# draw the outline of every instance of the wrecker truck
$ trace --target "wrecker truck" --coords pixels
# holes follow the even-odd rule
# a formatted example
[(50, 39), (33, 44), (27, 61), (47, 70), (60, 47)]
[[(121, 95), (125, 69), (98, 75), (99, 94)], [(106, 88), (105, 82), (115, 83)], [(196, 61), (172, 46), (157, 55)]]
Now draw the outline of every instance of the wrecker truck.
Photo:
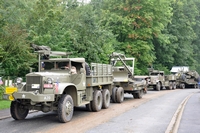
[[(110, 64), (91, 63), (89, 68), (84, 58), (68, 58), (69, 53), (65, 52), (54, 51), (48, 50), (37, 50), (38, 56), (38, 72), (31, 72), (26, 75), (26, 82), (22, 82), (22, 78), (17, 78), (13, 86), (9, 86), (5, 88), (5, 92), (3, 96), (4, 100), (5, 99), (11, 100), (10, 112), (12, 117), (17, 120), (25, 119), (29, 112), (29, 110), (36, 110), (44, 112), (55, 111), (58, 113), (58, 117), (59, 121), (64, 123), (69, 122), (72, 118), (75, 107), (86, 105), (87, 110), (96, 112), (109, 107), (110, 103), (110, 96), (112, 93), (112, 86), (113, 82), (112, 67)], [(72, 66), (75, 67), (77, 72), (74, 75), (72, 72)], [(69, 68), (65, 68), (65, 64), (69, 64)]]
[[(147, 92), (147, 88), (146, 82), (142, 81), (135, 80), (134, 73), (134, 64), (135, 58), (126, 58), (124, 54), (117, 53), (113, 52), (110, 56), (110, 63), (113, 67), (113, 84), (112, 95), (111, 97), (113, 102), (115, 103), (119, 103), (123, 102), (124, 97), (124, 93), (127, 93), (132, 94), (135, 99), (139, 99), (142, 98), (143, 94)], [(130, 64), (131, 66), (131, 67), (129, 66)]]

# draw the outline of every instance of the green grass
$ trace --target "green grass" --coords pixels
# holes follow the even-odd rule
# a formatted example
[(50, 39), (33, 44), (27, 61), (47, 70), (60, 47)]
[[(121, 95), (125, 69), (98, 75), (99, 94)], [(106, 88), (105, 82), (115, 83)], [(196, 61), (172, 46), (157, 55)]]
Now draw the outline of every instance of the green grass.
[(10, 105), (11, 101), (5, 100), (0, 100), (0, 110), (5, 109), (11, 108), (10, 107)]

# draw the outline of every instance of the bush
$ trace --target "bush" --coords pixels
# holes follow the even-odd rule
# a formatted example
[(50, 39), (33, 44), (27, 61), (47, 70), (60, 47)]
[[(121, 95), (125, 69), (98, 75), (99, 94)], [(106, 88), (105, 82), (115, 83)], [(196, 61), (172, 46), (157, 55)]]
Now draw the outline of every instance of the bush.
[(0, 85), (0, 100), (1, 100), (4, 93), (4, 86), (2, 85)]

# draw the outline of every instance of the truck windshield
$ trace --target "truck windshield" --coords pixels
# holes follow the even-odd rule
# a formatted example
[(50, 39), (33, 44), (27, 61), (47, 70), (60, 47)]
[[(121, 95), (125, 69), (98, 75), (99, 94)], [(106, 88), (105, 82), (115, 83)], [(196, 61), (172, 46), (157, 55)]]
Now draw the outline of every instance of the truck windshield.
[(59, 61), (41, 61), (41, 71), (48, 70), (59, 70), (63, 68), (68, 64), (70, 63), (66, 61), (65, 62), (61, 61), (63, 62)]

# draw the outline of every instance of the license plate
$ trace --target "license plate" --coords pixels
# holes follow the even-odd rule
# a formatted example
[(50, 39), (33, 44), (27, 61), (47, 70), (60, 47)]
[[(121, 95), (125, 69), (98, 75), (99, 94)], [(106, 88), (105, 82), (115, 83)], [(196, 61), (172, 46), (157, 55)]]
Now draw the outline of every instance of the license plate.
[(44, 88), (53, 88), (53, 85), (51, 84), (44, 84)]
[(15, 87), (6, 87), (5, 92), (7, 94), (12, 94), (13, 92), (17, 92), (17, 88)]
[(40, 84), (32, 84), (32, 88), (35, 89), (39, 89), (40, 88)]

